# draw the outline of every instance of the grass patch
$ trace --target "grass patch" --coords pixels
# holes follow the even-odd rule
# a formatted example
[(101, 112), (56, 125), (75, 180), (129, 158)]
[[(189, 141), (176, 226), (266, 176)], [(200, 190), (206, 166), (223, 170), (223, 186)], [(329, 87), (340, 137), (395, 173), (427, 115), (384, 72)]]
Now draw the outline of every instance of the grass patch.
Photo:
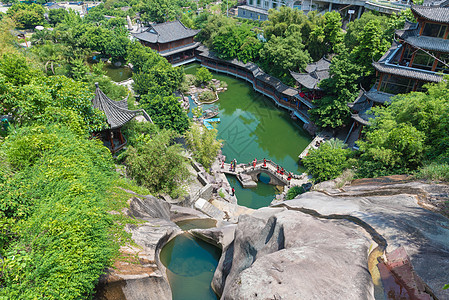
[(415, 178), (420, 179), (428, 180), (437, 181), (449, 182), (449, 164), (445, 163), (432, 163), (423, 167), (415, 174)]

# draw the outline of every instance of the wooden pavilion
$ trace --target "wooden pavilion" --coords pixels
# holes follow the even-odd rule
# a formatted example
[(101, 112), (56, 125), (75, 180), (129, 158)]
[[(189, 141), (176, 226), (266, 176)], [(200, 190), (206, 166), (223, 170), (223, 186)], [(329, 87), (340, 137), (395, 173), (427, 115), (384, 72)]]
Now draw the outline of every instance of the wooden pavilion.
[(149, 115), (143, 109), (135, 110), (128, 110), (128, 97), (120, 101), (113, 101), (102, 92), (97, 83), (95, 83), (96, 87), (95, 96), (93, 100), (93, 107), (104, 112), (110, 127), (97, 133), (97, 134), (103, 142), (106, 147), (113, 153), (115, 153), (122, 149), (128, 143), (121, 132), (122, 126), (137, 116), (142, 116), (144, 120), (153, 123)]

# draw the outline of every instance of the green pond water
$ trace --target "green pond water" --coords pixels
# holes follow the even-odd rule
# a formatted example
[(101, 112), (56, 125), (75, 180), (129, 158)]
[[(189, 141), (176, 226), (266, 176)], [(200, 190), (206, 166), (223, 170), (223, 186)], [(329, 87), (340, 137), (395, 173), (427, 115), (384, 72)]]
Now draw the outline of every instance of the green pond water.
[[(269, 99), (254, 91), (251, 85), (244, 81), (230, 76), (214, 73), (214, 78), (225, 81), (228, 85), (228, 91), (219, 94), (220, 100), (212, 105), (218, 105), (221, 122), (216, 125), (218, 132), (218, 138), (224, 141), (223, 153), (227, 158), (228, 162), (235, 158), (239, 164), (251, 162), (254, 158), (261, 159), (265, 158), (273, 160), (289, 171), (296, 173), (302, 173), (302, 169), (298, 164), (298, 156), (312, 139), (302, 129), (302, 124), (292, 120), (287, 112), (279, 109)], [(176, 237), (172, 240), (162, 249), (160, 257), (162, 262), (167, 268), (167, 272), (174, 300), (213, 300), (217, 298), (210, 286), (221, 252), (218, 248), (188, 234), (184, 234)], [(265, 176), (261, 176), (256, 188), (250, 189), (244, 189), (234, 176), (228, 176), (229, 183), (234, 187), (239, 204), (248, 207), (255, 209), (268, 206), (275, 196), (279, 192), (275, 186), (268, 184), (269, 178)], [(185, 231), (193, 228), (206, 228), (215, 226), (215, 221), (195, 220), (189, 220), (177, 223)], [(185, 67), (186, 74), (194, 74), (200, 64), (191, 64)], [(211, 105), (204, 105), (203, 109), (207, 109)], [(191, 109), (195, 106), (191, 100)]]
[(210, 285), (221, 254), (221, 249), (185, 233), (176, 237), (166, 244), (162, 250), (160, 256), (161, 261), (167, 269), (167, 275), (170, 282), (173, 297), (172, 300), (214, 300), (218, 299)]
[[(302, 123), (292, 120), (288, 112), (276, 107), (272, 100), (255, 91), (250, 84), (240, 79), (214, 72), (214, 78), (225, 81), (228, 85), (228, 90), (219, 94), (220, 100), (213, 104), (219, 107), (219, 117), (222, 122), (215, 124), (218, 131), (218, 138), (224, 140), (223, 152), (229, 162), (235, 158), (238, 163), (250, 163), (254, 158), (261, 159), (271, 159), (288, 171), (299, 174), (305, 170), (298, 165), (298, 156), (310, 142), (311, 138), (302, 128)], [(276, 187), (259, 181), (257, 188), (251, 189), (244, 189), (233, 176), (228, 177), (231, 184), (235, 189), (239, 204), (252, 208), (257, 208), (268, 206), (277, 192)], [(194, 74), (201, 64), (195, 63), (184, 67), (186, 74)], [(204, 110), (209, 106), (204, 105)]]
[[(132, 77), (132, 72), (130, 68), (128, 67), (120, 66), (122, 67), (116, 67), (113, 65), (109, 63), (105, 63), (105, 65), (103, 69), (106, 73), (106, 77), (107, 75), (112, 80), (116, 82), (120, 82), (128, 79)], [(88, 65), (91, 66), (95, 63), (91, 58), (89, 61), (88, 59)]]

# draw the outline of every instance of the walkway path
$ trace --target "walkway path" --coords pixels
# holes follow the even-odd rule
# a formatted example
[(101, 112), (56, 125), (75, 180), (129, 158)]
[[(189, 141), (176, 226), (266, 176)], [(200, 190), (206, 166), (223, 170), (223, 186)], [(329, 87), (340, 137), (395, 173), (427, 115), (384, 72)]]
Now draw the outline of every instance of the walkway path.
[(256, 184), (258, 174), (264, 173), (271, 177), (270, 183), (273, 184), (289, 186), (289, 187), (296, 186), (300, 186), (304, 184), (309, 182), (309, 177), (305, 174), (298, 175), (292, 173), (292, 176), (290, 180), (288, 180), (288, 172), (284, 172), (283, 175), (277, 172), (277, 164), (270, 160), (266, 160), (266, 167), (264, 164), (263, 160), (259, 160), (254, 168), (253, 163), (245, 164), (240, 164), (236, 166), (235, 170), (231, 170), (231, 165), (228, 163), (224, 163), (223, 168), (220, 169), (221, 172), (227, 174), (236, 176), (243, 186), (244, 187), (254, 187)]

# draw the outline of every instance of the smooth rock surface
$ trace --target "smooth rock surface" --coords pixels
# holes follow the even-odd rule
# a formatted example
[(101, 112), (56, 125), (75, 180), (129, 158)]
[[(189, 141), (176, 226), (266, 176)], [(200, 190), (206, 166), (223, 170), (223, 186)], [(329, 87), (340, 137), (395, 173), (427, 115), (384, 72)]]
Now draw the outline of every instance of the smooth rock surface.
[(368, 250), (372, 243), (371, 238), (356, 225), (344, 220), (321, 220), (300, 212), (287, 210), (280, 208), (265, 208), (257, 211), (252, 215), (241, 215), (235, 230), (234, 241), (225, 248), (214, 276), (213, 287), (225, 299), (355, 299), (373, 299), (373, 286), (371, 277), (367, 267)]
[(410, 258), (415, 271), (432, 290), (439, 299), (449, 299), (449, 291), (441, 289), (448, 281), (449, 251), (449, 219), (442, 215), (424, 208), (436, 208), (443, 200), (447, 202), (449, 189), (447, 185), (428, 184), (417, 182), (382, 181), (378, 179), (371, 181), (365, 179), (354, 183), (339, 191), (334, 190), (329, 195), (328, 190), (311, 192), (299, 196), (295, 199), (283, 203), (289, 207), (312, 210), (324, 215), (338, 214), (354, 216), (367, 223), (387, 240), (387, 251), (391, 252), (400, 246), (404, 247)]

